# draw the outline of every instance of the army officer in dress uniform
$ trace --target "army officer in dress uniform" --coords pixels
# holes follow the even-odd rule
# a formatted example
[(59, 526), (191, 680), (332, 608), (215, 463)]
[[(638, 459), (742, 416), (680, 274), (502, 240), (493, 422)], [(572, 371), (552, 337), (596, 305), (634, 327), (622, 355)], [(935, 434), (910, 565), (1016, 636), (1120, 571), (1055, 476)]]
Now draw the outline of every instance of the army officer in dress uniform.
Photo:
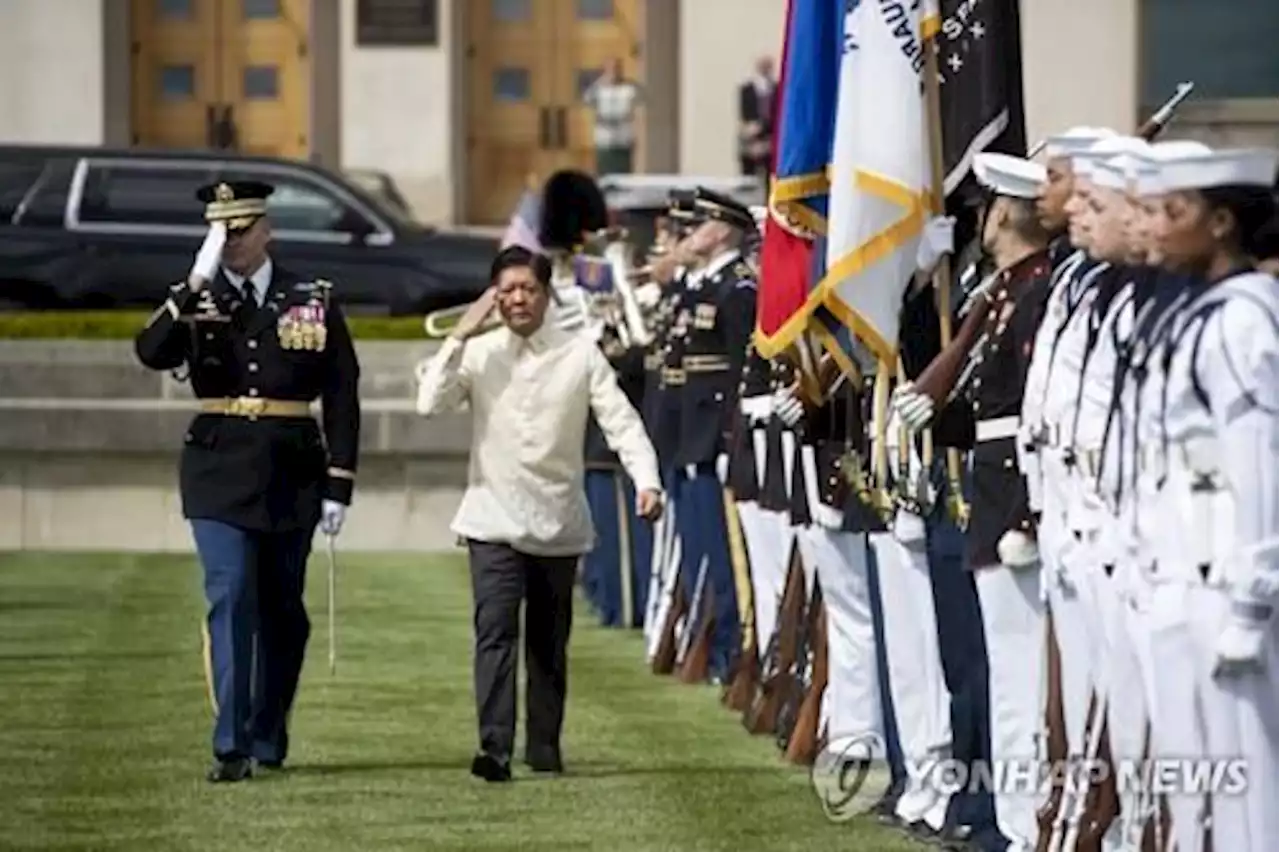
[[(273, 187), (255, 182), (222, 182), (199, 190), (211, 227), (187, 282), (176, 285), (135, 341), (140, 362), (153, 370), (187, 370), (200, 410), (185, 435), (180, 467), (181, 498), (203, 568), (216, 721), (212, 741), (215, 760), (206, 777), (214, 783), (249, 779), (255, 766), (280, 769), (288, 754), (288, 723), (310, 630), (303, 599), (306, 563), (317, 523), (329, 535), (337, 535), (352, 497), (359, 435), (358, 365), (351, 338), (329, 281), (303, 279), (274, 264), (267, 250), (271, 236), (266, 201)], [(310, 404), (318, 398), (322, 405), (322, 425), (312, 418)]]
[(739, 629), (734, 578), (728, 549), (723, 484), (727, 466), (728, 436), (736, 417), (739, 384), (755, 320), (756, 280), (741, 251), (743, 236), (756, 230), (755, 220), (748, 208), (731, 199), (699, 187), (694, 197), (694, 214), (701, 222), (690, 237), (691, 249), (706, 262), (687, 282), (686, 298), (676, 325), (686, 328), (681, 366), (684, 382), (680, 405), (680, 435), (675, 454), (675, 513), (682, 549), (682, 572), (691, 582), (686, 586), (693, 637), (703, 628), (703, 600), (709, 601), (711, 631), (707, 673), (712, 681), (724, 684), (739, 649)]

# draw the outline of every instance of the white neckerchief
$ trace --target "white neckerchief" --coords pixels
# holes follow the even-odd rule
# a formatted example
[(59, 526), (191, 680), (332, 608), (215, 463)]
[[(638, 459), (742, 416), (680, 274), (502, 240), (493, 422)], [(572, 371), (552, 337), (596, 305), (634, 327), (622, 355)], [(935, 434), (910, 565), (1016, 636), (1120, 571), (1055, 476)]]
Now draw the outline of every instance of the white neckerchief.
[[(263, 264), (249, 277), (249, 282), (252, 286), (252, 296), (256, 305), (261, 307), (264, 301), (266, 293), (272, 279), (273, 271), (273, 266), (271, 258), (267, 257)], [(246, 278), (224, 267), (223, 271), (228, 280), (240, 293), (243, 298), (248, 298), (245, 289)]]

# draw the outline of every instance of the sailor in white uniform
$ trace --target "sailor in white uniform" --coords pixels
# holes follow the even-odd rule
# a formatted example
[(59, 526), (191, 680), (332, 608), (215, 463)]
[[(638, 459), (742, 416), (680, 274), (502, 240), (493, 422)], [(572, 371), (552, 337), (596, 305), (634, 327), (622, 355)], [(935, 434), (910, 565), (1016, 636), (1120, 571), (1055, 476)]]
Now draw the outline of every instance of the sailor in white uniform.
[[(1275, 246), (1257, 246), (1255, 234), (1275, 232), (1275, 154), (1264, 150), (1218, 151), (1165, 164), (1161, 177), (1166, 194), (1159, 236), (1165, 266), (1200, 278), (1165, 337), (1157, 342), (1165, 385), (1160, 398), (1160, 499), (1138, 513), (1160, 512), (1166, 520), (1155, 559), (1169, 592), (1155, 599), (1156, 619), (1166, 623), (1184, 622), (1189, 655), (1181, 669), (1190, 679), (1205, 756), (1217, 759), (1245, 758), (1248, 770), (1246, 790), (1210, 792), (1205, 813), (1214, 849), (1250, 852), (1280, 848), (1280, 787), (1277, 682), (1277, 547), (1280, 463), (1278, 450), (1278, 294), (1276, 278), (1254, 270), (1254, 258), (1275, 252)], [(1176, 824), (1175, 831), (1193, 849), (1199, 827)]]

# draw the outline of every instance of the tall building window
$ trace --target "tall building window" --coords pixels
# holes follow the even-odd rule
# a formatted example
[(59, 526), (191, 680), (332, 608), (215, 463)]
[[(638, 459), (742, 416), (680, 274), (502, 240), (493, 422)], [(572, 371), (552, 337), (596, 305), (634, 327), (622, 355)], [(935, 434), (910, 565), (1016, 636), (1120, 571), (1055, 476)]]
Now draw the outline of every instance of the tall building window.
[(1197, 100), (1246, 99), (1277, 99), (1278, 51), (1276, 34), (1280, 21), (1280, 11), (1275, 0), (1140, 0), (1141, 64), (1141, 92), (1144, 107), (1160, 105), (1180, 82), (1193, 81), (1196, 87), (1193, 97)]

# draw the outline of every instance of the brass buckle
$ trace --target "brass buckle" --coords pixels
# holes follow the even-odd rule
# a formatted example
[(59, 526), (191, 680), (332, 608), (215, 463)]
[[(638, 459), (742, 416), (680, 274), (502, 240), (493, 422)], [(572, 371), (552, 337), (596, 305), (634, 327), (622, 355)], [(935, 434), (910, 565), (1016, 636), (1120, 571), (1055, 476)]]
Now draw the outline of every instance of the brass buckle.
[(241, 397), (232, 399), (228, 408), (228, 413), (235, 416), (242, 416), (254, 420), (265, 413), (267, 406), (266, 400), (261, 398), (249, 398)]

